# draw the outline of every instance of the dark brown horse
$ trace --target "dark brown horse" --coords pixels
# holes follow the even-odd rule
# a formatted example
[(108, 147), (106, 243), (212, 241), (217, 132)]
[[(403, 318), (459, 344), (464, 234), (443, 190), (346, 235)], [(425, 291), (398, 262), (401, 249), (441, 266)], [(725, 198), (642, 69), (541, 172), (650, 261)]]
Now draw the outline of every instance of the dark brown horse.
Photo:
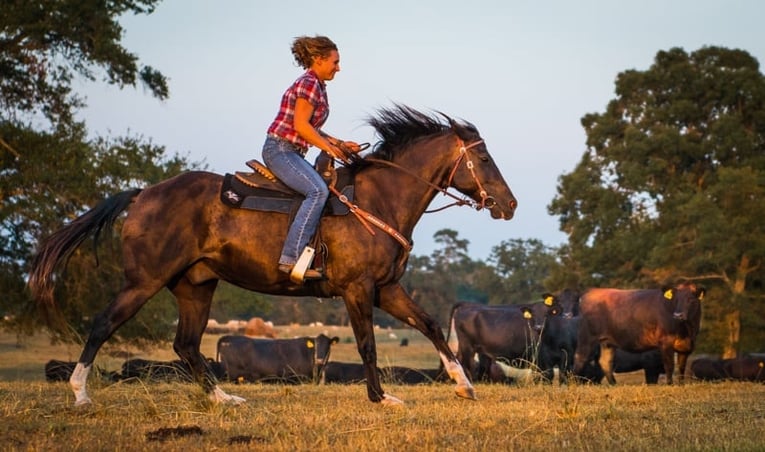
[[(144, 189), (135, 189), (112, 196), (49, 237), (40, 247), (28, 283), (38, 302), (53, 309), (54, 271), (64, 265), (72, 251), (86, 238), (110, 226), (121, 212), (129, 208), (122, 230), (125, 285), (116, 297), (94, 320), (93, 327), (70, 382), (76, 398), (75, 405), (91, 403), (86, 390), (87, 377), (99, 348), (156, 293), (166, 286), (176, 297), (179, 314), (174, 350), (188, 365), (213, 402), (241, 403), (243, 399), (220, 390), (204, 356), (199, 351), (217, 282), (222, 279), (243, 288), (267, 294), (298, 296), (343, 297), (365, 369), (369, 400), (375, 402), (402, 403), (382, 390), (377, 371), (377, 356), (373, 325), (373, 305), (423, 333), (433, 343), (450, 377), (457, 382), (456, 391), (460, 397), (474, 398), (474, 389), (447, 344), (439, 324), (414, 302), (398, 282), (404, 273), (409, 251), (391, 235), (378, 229), (374, 235), (353, 215), (324, 217), (321, 224), (321, 237), (329, 251), (325, 266), (326, 279), (296, 285), (276, 267), (288, 223), (287, 214), (240, 210), (227, 207), (219, 200), (223, 176), (206, 172), (188, 172)], [(512, 219), (517, 203), (474, 126), (446, 117), (448, 124), (402, 105), (378, 111), (369, 121), (381, 139), (373, 153), (348, 167), (355, 175), (354, 203), (410, 240), (416, 224), (438, 192), (452, 187), (467, 196), (472, 206), (486, 207), (494, 219)]]

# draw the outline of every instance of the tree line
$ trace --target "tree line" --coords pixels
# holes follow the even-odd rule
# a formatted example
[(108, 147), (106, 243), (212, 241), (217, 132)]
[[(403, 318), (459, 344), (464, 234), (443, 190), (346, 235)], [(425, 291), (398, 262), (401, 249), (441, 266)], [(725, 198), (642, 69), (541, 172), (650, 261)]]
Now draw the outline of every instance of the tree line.
[[(506, 239), (495, 246), (486, 262), (469, 258), (469, 242), (452, 230), (439, 230), (433, 238), (440, 247), (429, 256), (411, 255), (403, 284), (417, 302), (446, 326), (450, 306), (459, 299), (491, 304), (535, 301), (545, 292), (593, 287), (650, 288), (683, 278), (707, 287), (699, 350), (732, 356), (741, 352), (762, 351), (765, 320), (765, 227), (760, 217), (765, 197), (765, 80), (757, 60), (744, 50), (709, 46), (690, 52), (677, 48), (658, 51), (649, 69), (630, 69), (617, 74), (614, 97), (602, 112), (586, 113), (580, 121), (587, 135), (584, 153), (574, 169), (561, 175), (547, 211), (558, 219), (568, 242), (553, 248), (537, 240)], [(140, 135), (89, 137), (87, 125), (74, 118), (85, 103), (73, 89), (73, 81), (101, 81), (122, 89), (142, 85), (159, 101), (171, 95), (166, 77), (121, 46), (122, 30), (117, 19), (125, 13), (151, 14), (159, 0), (119, 0), (93, 5), (72, 0), (52, 2), (6, 2), (0, 12), (0, 310), (6, 327), (21, 332), (34, 332), (41, 324), (24, 283), (38, 242), (110, 194), (134, 186), (147, 186), (190, 169), (204, 169), (204, 165), (172, 152)], [(113, 239), (95, 252), (85, 247), (73, 254), (66, 271), (58, 273), (56, 293), (73, 332), (81, 333), (120, 287), (119, 228), (103, 232)], [(305, 299), (279, 300), (220, 284), (211, 316), (221, 319), (259, 315), (278, 322), (300, 321), (347, 322), (342, 301)], [(175, 307), (170, 293), (163, 291), (120, 331), (122, 339), (164, 340), (174, 335)], [(395, 322), (379, 312), (378, 323), (386, 326)]]

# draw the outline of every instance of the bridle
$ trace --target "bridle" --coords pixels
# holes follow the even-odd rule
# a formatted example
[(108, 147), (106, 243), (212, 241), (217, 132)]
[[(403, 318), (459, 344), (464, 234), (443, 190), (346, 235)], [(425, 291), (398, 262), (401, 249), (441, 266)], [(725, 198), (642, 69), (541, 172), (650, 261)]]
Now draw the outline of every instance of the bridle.
[[(467, 151), (472, 148), (485, 142), (481, 139), (474, 142), (466, 146), (464, 142), (461, 138), (457, 137), (460, 155), (455, 162), (449, 177), (445, 186), (442, 190), (442, 193), (447, 193), (446, 191), (450, 186), (454, 176), (461, 162), (464, 160), (467, 168), (479, 189), (479, 193), (481, 197), (480, 205), (471, 199), (467, 199), (472, 207), (479, 211), (486, 207), (490, 208), (497, 204), (494, 197), (490, 196), (484, 188), (482, 183), (475, 173), (475, 165), (468, 155)], [(449, 194), (450, 196), (454, 197), (453, 195)]]
[[(446, 196), (453, 198), (455, 202), (439, 208), (425, 211), (425, 213), (437, 212), (453, 206), (469, 205), (479, 211), (484, 208), (490, 208), (497, 204), (494, 197), (490, 196), (484, 188), (475, 171), (475, 165), (468, 154), (469, 150), (483, 143), (482, 138), (467, 145), (458, 135), (456, 136), (459, 154), (453, 165), (446, 183), (443, 187), (423, 178), (409, 169), (391, 161), (373, 158), (363, 158), (363, 161), (384, 165), (395, 168), (411, 176)], [(408, 253), (412, 250), (413, 246), (412, 242), (399, 232), (379, 218), (351, 203), (345, 195), (341, 193), (331, 184), (329, 189), (342, 203), (346, 205), (372, 235), (376, 235), (368, 223), (372, 224), (390, 235), (400, 243)], [(448, 191), (456, 172), (463, 160), (479, 190), (481, 198), (480, 204), (466, 196), (460, 197)], [(349, 161), (355, 158), (361, 159), (355, 154), (349, 154)]]
[[(494, 197), (489, 195), (484, 188), (475, 171), (475, 166), (467, 151), (483, 143), (482, 139), (477, 140), (467, 145), (458, 135), (456, 138), (459, 150), (459, 154), (453, 165), (446, 183), (443, 187), (425, 179), (407, 168), (387, 160), (372, 158), (364, 158), (363, 161), (389, 166), (397, 169), (411, 176), (421, 182), (430, 186), (445, 196), (450, 197), (456, 201), (436, 209), (424, 211), (427, 213), (432, 213), (444, 210), (450, 207), (467, 205), (479, 211), (485, 208), (490, 208), (497, 204)], [(449, 192), (449, 188), (460, 165), (464, 161), (471, 176), (478, 187), (481, 198), (480, 204), (466, 196), (460, 196)]]

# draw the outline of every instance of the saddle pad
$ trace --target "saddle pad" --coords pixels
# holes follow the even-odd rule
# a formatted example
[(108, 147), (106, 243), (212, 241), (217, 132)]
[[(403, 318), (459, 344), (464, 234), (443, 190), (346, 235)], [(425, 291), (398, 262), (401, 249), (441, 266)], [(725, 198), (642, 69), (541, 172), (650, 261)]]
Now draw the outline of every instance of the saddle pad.
[[(283, 213), (288, 214), (302, 202), (304, 197), (298, 194), (288, 194), (278, 191), (249, 186), (240, 182), (233, 174), (227, 173), (224, 177), (220, 197), (221, 201), (226, 205), (236, 208)], [(336, 197), (331, 195), (325, 208), (324, 215), (345, 215), (349, 214), (349, 208)], [(352, 202), (354, 188), (351, 184), (340, 191)]]

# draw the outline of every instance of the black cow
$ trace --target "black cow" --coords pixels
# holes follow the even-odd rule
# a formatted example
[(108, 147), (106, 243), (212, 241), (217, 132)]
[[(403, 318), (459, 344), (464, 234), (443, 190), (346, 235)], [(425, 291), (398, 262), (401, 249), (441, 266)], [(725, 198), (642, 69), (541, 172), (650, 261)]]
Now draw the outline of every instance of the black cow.
[[(44, 368), (46, 380), (50, 382), (63, 381), (69, 381), (77, 362), (64, 361), (52, 359), (46, 363)], [(108, 372), (96, 366), (96, 370), (105, 381), (112, 382), (119, 380), (118, 375), (113, 372)]]
[(565, 289), (557, 295), (549, 294), (543, 294), (544, 302), (550, 306), (555, 305), (560, 306), (560, 315), (548, 316), (547, 322), (541, 335), (538, 362), (544, 381), (551, 382), (554, 375), (554, 368), (559, 367), (559, 382), (565, 385), (569, 373), (573, 370), (574, 353), (576, 349), (579, 320), (579, 292), (571, 289)]
[(129, 379), (135, 379), (168, 382), (173, 382), (177, 381), (186, 382), (192, 382), (191, 371), (188, 365), (181, 360), (167, 361), (150, 360), (138, 358), (127, 359), (122, 365), (120, 378), (124, 380)]
[(485, 374), (484, 381), (491, 383), (511, 384), (515, 384), (516, 382), (515, 378), (507, 375), (501, 364), (492, 360), (488, 365), (488, 369)]
[(61, 381), (69, 381), (76, 365), (76, 362), (63, 361), (52, 359), (45, 364), (45, 374), (46, 380), (50, 382)]
[(724, 360), (723, 367), (726, 374), (733, 380), (748, 381), (765, 382), (765, 359), (758, 357), (744, 356), (735, 358)]
[(727, 379), (728, 376), (724, 367), (724, 361), (723, 359), (704, 356), (695, 358), (690, 365), (692, 377), (699, 380), (706, 381), (715, 381)]
[(692, 284), (684, 284), (676, 287), (654, 290), (590, 289), (581, 298), (580, 305), (581, 317), (575, 359), (574, 372), (578, 374), (592, 355), (593, 347), (600, 343), (600, 364), (609, 383), (616, 384), (613, 372), (613, 357), (615, 347), (634, 353), (657, 349), (661, 351), (667, 383), (672, 384), (676, 352), (680, 381), (683, 380), (688, 356), (693, 351), (700, 326), (701, 306), (704, 290)]
[(224, 336), (219, 339), (217, 346), (217, 354), (228, 378), (233, 381), (273, 381), (291, 383), (310, 381), (319, 382), (323, 368), (329, 360), (331, 345), (340, 342), (338, 337), (330, 338), (323, 334), (316, 337), (305, 337), (290, 339), (259, 339), (240, 336)]
[(449, 381), (449, 377), (443, 368), (422, 369), (418, 368), (412, 368), (401, 366), (390, 366), (381, 368), (381, 373), (383, 380), (393, 384), (418, 384)]
[[(154, 360), (150, 360), (139, 358), (132, 358), (123, 362), (119, 379), (124, 380), (136, 379), (161, 382), (192, 382), (192, 375), (188, 364), (180, 360), (166, 361)], [(220, 363), (214, 361), (208, 358), (206, 362), (215, 377), (219, 379), (223, 378), (225, 374)]]
[[(451, 312), (450, 331), (454, 329), (458, 342), (457, 358), (473, 381), (484, 379), (491, 366), (492, 361), (501, 360), (514, 367), (527, 367), (536, 361), (536, 352), (539, 346), (539, 339), (548, 317), (558, 315), (560, 311), (557, 305), (548, 306), (545, 302), (520, 305), (485, 305), (463, 302), (454, 305)], [(478, 366), (474, 366), (474, 358), (477, 353), (479, 358)]]
[[(659, 379), (660, 375), (664, 373), (664, 365), (661, 351), (657, 349), (639, 353), (633, 353), (618, 349), (614, 349), (613, 360), (613, 373), (620, 373), (633, 372), (643, 369), (646, 384), (657, 384)], [(600, 347), (594, 347), (593, 351), (593, 355), (586, 365), (578, 372), (577, 377), (592, 383), (601, 383), (605, 375), (599, 363), (600, 353)]]
[(324, 383), (341, 383), (345, 384), (362, 383), (366, 381), (363, 364), (359, 363), (340, 362), (330, 361), (324, 367), (321, 381)]
[(691, 364), (691, 368), (692, 376), (697, 379), (707, 381), (726, 380), (749, 381), (765, 382), (765, 359), (761, 357), (749, 356), (743, 356), (729, 359), (725, 359), (704, 357), (696, 358)]

